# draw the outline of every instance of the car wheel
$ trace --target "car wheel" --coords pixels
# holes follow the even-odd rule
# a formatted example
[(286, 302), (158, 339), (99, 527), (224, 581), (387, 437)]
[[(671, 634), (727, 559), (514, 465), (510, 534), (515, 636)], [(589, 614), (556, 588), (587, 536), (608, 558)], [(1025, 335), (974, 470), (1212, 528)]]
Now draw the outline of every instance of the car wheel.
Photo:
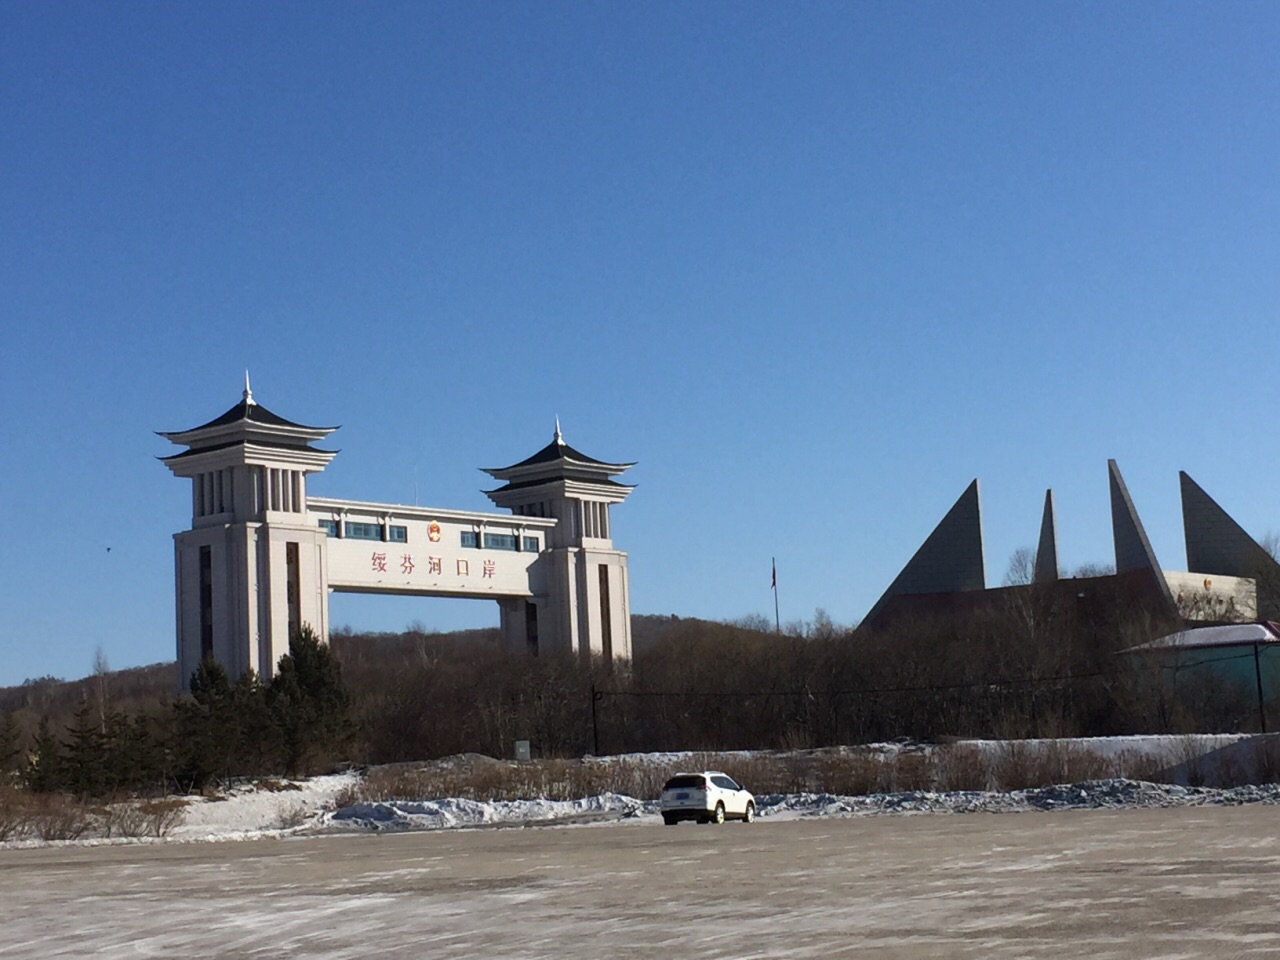
[(749, 801), (746, 807), (743, 819), (745, 823), (750, 823), (754, 821), (755, 817), (755, 808), (753, 802)]
[(713, 822), (717, 824), (722, 824), (725, 820), (725, 809), (722, 802), (718, 802), (713, 815)]
[(667, 814), (663, 814), (663, 820), (665, 825), (669, 826), (673, 826), (677, 825), (677, 819), (672, 815)]

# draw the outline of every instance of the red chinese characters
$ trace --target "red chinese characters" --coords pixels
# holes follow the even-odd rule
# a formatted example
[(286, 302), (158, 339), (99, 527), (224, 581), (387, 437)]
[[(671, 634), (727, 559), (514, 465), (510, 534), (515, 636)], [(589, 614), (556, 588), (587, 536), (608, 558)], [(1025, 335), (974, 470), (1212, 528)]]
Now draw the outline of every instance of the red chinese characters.
[(387, 572), (387, 554), (384, 552), (373, 552), (371, 560), (371, 569), (375, 572), (379, 572), (383, 573)]

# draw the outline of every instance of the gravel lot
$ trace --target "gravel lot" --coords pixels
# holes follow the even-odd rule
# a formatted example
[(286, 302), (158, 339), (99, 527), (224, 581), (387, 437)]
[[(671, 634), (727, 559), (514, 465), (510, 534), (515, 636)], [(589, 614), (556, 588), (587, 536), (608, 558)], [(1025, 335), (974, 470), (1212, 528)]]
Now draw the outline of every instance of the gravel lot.
[(986, 815), (875, 816), (665, 828), (654, 818), (570, 828), (481, 829), (242, 842), (0, 850), (0, 957), (448, 958), (755, 957), (1089, 957), (1093, 958), (1280, 957), (1280, 808), (1253, 806)]

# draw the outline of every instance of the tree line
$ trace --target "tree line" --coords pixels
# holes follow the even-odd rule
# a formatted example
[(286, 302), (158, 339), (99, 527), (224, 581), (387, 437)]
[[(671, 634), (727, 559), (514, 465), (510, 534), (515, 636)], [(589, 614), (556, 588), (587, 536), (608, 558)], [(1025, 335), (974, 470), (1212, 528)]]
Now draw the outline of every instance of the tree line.
[(31, 733), (24, 730), (20, 710), (10, 709), (0, 716), (0, 769), (36, 793), (69, 793), (83, 799), (196, 790), (215, 780), (272, 774), (307, 774), (327, 769), (344, 756), (353, 732), (350, 696), (342, 682), (340, 667), (331, 650), (306, 626), (293, 638), (270, 683), (262, 683), (251, 670), (232, 684), (223, 668), (211, 660), (201, 664), (190, 678), (190, 693), (171, 700), (165, 692), (150, 701), (134, 699), (133, 710), (114, 706), (100, 677), (85, 685), (70, 717), (55, 718), (43, 711)]
[(777, 632), (759, 617), (731, 624), (663, 617), (636, 617), (634, 659), (619, 667), (574, 657), (503, 652), (496, 632), (371, 634), (338, 632), (325, 645), (307, 630), (268, 684), (249, 674), (232, 684), (214, 664), (202, 665), (182, 698), (135, 696), (130, 710), (114, 709), (93, 693), (102, 683), (85, 683), (82, 700), (33, 724), (30, 703), (0, 716), (0, 759), (35, 789), (60, 789), (88, 795), (169, 785), (188, 789), (228, 777), (317, 772), (338, 763), (375, 764), (419, 760), (467, 752), (509, 757), (515, 740), (529, 740), (536, 755), (569, 757), (592, 753), (823, 747), (897, 738), (985, 737), (1002, 739), (1254, 730), (1259, 722), (1256, 696), (1206, 671), (1187, 671), (1174, 691), (1157, 665), (1121, 652), (1177, 628), (1128, 591), (1122, 577), (1071, 580), (1069, 589), (1025, 587), (988, 591), (963, 608), (921, 606), (876, 629), (839, 627), (823, 615)]

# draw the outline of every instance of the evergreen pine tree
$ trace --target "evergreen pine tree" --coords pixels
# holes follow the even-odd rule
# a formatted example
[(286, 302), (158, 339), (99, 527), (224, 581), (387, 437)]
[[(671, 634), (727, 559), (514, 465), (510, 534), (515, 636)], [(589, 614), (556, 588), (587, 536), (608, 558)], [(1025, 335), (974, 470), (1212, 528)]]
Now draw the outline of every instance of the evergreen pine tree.
[(20, 741), (20, 732), (15, 715), (12, 711), (6, 711), (0, 721), (0, 781), (7, 780), (9, 774), (19, 771)]
[(211, 659), (206, 659), (194, 671), (190, 681), (191, 698), (182, 698), (174, 704), (174, 721), (177, 755), (176, 776), (184, 786), (197, 789), (214, 779), (227, 777), (234, 772), (235, 756), (239, 738), (227, 675), (221, 666)]
[(282, 736), (286, 771), (292, 773), (308, 773), (331, 761), (351, 736), (351, 699), (342, 681), (340, 667), (327, 644), (322, 643), (309, 625), (304, 625), (290, 641), (290, 652), (281, 658), (276, 676), (271, 683), (269, 700)]
[(26, 771), (27, 786), (34, 792), (47, 793), (63, 789), (63, 769), (61, 745), (51, 731), (48, 716), (43, 714), (40, 719), (33, 745), (31, 758)]
[(104, 738), (100, 727), (101, 719), (97, 706), (86, 697), (77, 710), (67, 731), (67, 740), (62, 751), (64, 774), (64, 786), (82, 799), (101, 796), (104, 790), (106, 773), (104, 751)]
[(203, 705), (211, 705), (230, 695), (230, 684), (226, 672), (216, 660), (207, 657), (197, 667), (190, 679), (189, 686), (192, 697)]
[(158, 718), (139, 713), (131, 721), (128, 740), (130, 753), (137, 770), (136, 789), (141, 792), (155, 789), (163, 792), (171, 772), (173, 728), (167, 721), (172, 714), (167, 710)]
[(137, 789), (139, 773), (132, 738), (133, 728), (128, 715), (120, 711), (110, 711), (104, 717), (103, 770), (103, 786), (104, 796), (122, 792), (132, 792)]
[(254, 671), (250, 670), (243, 674), (231, 689), (231, 702), (238, 732), (237, 757), (238, 772), (244, 775), (260, 775), (276, 769), (283, 752), (283, 737), (275, 715), (267, 701), (267, 689), (263, 687)]

